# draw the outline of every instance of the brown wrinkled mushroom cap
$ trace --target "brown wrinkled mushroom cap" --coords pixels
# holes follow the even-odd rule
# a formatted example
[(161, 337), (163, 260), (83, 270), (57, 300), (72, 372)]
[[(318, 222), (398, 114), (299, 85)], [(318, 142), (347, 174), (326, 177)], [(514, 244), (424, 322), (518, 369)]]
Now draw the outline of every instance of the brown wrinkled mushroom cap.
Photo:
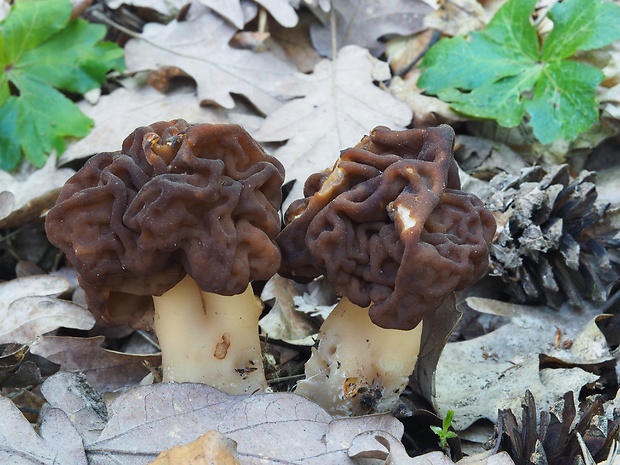
[(65, 252), (79, 273), (79, 282), (86, 292), (90, 308), (112, 324), (130, 323), (137, 327), (146, 325), (152, 308), (151, 295), (160, 295), (173, 287), (188, 273), (204, 291), (227, 295), (242, 293), (251, 280), (269, 279), (280, 266), (280, 253), (273, 240), (280, 229), (279, 209), (284, 171), (280, 162), (265, 153), (261, 146), (240, 126), (232, 124), (190, 124), (180, 119), (138, 128), (124, 140), (121, 151), (96, 154), (65, 184), (55, 205), (46, 217), (46, 231), (51, 242)]
[(338, 293), (360, 307), (370, 306), (370, 317), (375, 324), (384, 328), (409, 330), (417, 326), (426, 313), (437, 308), (454, 291), (468, 287), (481, 277), (487, 268), (489, 249), (495, 230), (494, 218), (477, 197), (461, 191), (457, 167), (453, 159), (454, 132), (449, 126), (443, 125), (437, 128), (393, 131), (385, 127), (377, 127), (355, 147), (343, 151), (333, 169), (309, 177), (304, 188), (305, 199), (294, 202), (287, 211), (285, 219), (286, 225), (276, 240), (281, 249), (283, 261), (280, 274), (300, 281), (309, 280), (325, 274)]

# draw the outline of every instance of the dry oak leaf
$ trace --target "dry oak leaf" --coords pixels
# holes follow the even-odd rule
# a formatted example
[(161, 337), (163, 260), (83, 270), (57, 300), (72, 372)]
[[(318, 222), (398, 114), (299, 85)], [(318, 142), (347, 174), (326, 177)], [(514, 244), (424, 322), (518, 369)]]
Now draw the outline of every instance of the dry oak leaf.
[(75, 172), (69, 168), (56, 169), (56, 156), (50, 156), (44, 166), (24, 179), (15, 177), (4, 171), (0, 170), (0, 228), (8, 228), (20, 226), (27, 222), (39, 219), (44, 211), (53, 206), (61, 187)]
[(402, 423), (389, 414), (352, 418), (335, 419), (311, 401), (291, 393), (273, 393), (250, 396), (236, 396), (223, 393), (205, 385), (185, 383), (163, 383), (129, 389), (112, 401), (108, 407), (109, 421), (96, 441), (85, 445), (90, 465), (125, 463), (139, 465), (151, 463), (161, 451), (192, 442), (209, 430), (217, 430), (237, 443), (240, 461), (244, 464), (285, 463), (336, 465), (354, 463), (347, 455), (347, 450), (355, 436), (366, 431), (383, 431), (396, 437), (402, 436), (403, 428)]
[(300, 198), (304, 181), (311, 174), (332, 166), (341, 149), (354, 145), (375, 126), (382, 125), (395, 129), (400, 129), (409, 124), (413, 115), (409, 106), (373, 84), (373, 81), (384, 81), (391, 77), (388, 65), (372, 57), (366, 49), (353, 45), (341, 49), (335, 63), (326, 59), (318, 63), (311, 75), (297, 73), (280, 83), (281, 90), (291, 97), (296, 97), (268, 115), (258, 132), (253, 134), (256, 139), (263, 142), (288, 141), (285, 145), (274, 152), (285, 167), (287, 180), (299, 180), (284, 205), (284, 210), (293, 199)]
[(94, 326), (95, 320), (91, 313), (83, 306), (54, 297), (71, 288), (69, 283), (64, 277), (49, 275), (36, 275), (11, 280), (0, 284), (0, 343), (11, 342), (26, 342), (60, 327), (88, 330)]
[[(244, 12), (244, 7), (247, 8), (247, 4), (243, 4), (238, 0), (198, 0), (204, 5), (212, 9), (225, 18), (239, 29), (243, 29), (245, 24), (255, 17), (258, 10), (256, 7), (252, 9), (253, 14), (249, 15)], [(288, 0), (254, 0), (254, 2), (262, 7), (280, 24), (285, 27), (294, 27), (298, 21), (298, 17), (295, 10)]]
[(63, 411), (58, 409), (49, 409), (41, 422), (38, 434), (10, 399), (0, 396), (0, 463), (15, 465), (57, 465), (61, 464), (86, 465), (87, 462), (81, 438)]
[(108, 95), (102, 96), (96, 104), (91, 104), (85, 101), (81, 101), (78, 106), (86, 115), (95, 121), (94, 126), (89, 135), (82, 139), (71, 143), (61, 157), (60, 162), (64, 163), (100, 152), (112, 152), (120, 149), (121, 143), (133, 128), (148, 125), (155, 121), (167, 121), (181, 117), (191, 122), (211, 123), (225, 122), (227, 118), (225, 111), (221, 108), (207, 107), (202, 107), (196, 104), (196, 90), (194, 86), (181, 87), (169, 93), (163, 94), (148, 86), (141, 87), (137, 86), (133, 88), (119, 88)]
[(165, 67), (176, 67), (189, 75), (197, 82), (198, 98), (201, 104), (217, 104), (225, 108), (233, 108), (235, 104), (231, 93), (243, 95), (263, 113), (268, 114), (281, 105), (275, 83), (295, 69), (284, 57), (283, 51), (279, 56), (273, 49), (260, 53), (228, 47), (228, 43), (235, 33), (236, 28), (201, 4), (193, 3), (187, 19), (181, 22), (174, 20), (166, 25), (151, 23), (146, 25), (139, 39), (132, 39), (125, 45), (125, 57), (128, 71), (156, 70)]
[[(520, 410), (522, 398), (527, 388), (533, 393), (541, 410), (546, 410), (567, 391), (579, 392), (584, 385), (598, 380), (599, 376), (579, 368), (613, 358), (607, 349), (603, 347), (604, 337), (597, 336), (592, 323), (596, 313), (584, 308), (578, 311), (567, 306), (558, 311), (547, 307), (518, 305), (487, 299), (471, 297), (466, 300), (468, 305), (479, 312), (503, 316), (509, 319), (509, 323), (492, 332), (471, 340), (448, 343), (441, 354), (436, 373), (436, 399), (441, 416), (451, 409), (455, 412), (452, 424), (456, 430), (464, 430), (477, 420), (485, 418), (495, 422), (498, 409)], [(565, 368), (540, 368), (540, 354), (566, 361)], [(564, 348), (556, 341), (559, 333), (564, 340), (578, 341), (574, 348)]]
[[(338, 49), (348, 45), (357, 45), (367, 48), (375, 56), (381, 55), (385, 49), (385, 43), (379, 40), (384, 37), (394, 35), (411, 35), (426, 29), (423, 18), (433, 10), (424, 0), (379, 0), (371, 1), (349, 0), (332, 0), (331, 5), (334, 11), (336, 20), (336, 44)], [(322, 14), (317, 10), (324, 24), (314, 24), (311, 28), (311, 37), (314, 45), (321, 55), (332, 57), (332, 28), (329, 14)]]
[(129, 354), (101, 348), (105, 339), (103, 335), (90, 338), (50, 336), (44, 336), (31, 348), (32, 352), (60, 365), (64, 372), (83, 373), (91, 386), (101, 392), (111, 392), (137, 385), (150, 372), (143, 363), (146, 362), (152, 366), (159, 366), (161, 362), (161, 355), (139, 354)]

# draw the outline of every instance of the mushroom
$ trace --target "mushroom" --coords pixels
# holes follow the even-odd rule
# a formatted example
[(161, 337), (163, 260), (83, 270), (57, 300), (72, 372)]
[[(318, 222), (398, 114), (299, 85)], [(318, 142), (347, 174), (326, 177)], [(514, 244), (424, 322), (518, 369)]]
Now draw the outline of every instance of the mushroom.
[(276, 239), (282, 253), (281, 275), (304, 283), (323, 274), (342, 298), (320, 328), (318, 343), (305, 367), (305, 379), (297, 383), (296, 392), (317, 402), (332, 414), (345, 416), (388, 411), (395, 407), (414, 369), (419, 352), (424, 317), (438, 308), (454, 291), (468, 287), (483, 275), (487, 269), (490, 244), (495, 230), (494, 218), (477, 197), (461, 191), (458, 170), (453, 158), (454, 131), (448, 126), (443, 125), (436, 128), (395, 131), (378, 126), (356, 146), (343, 151), (332, 169), (309, 176), (304, 187), (304, 198), (292, 203), (285, 215), (285, 226)]
[(242, 127), (232, 124), (189, 124), (181, 119), (138, 128), (124, 140), (121, 151), (100, 153), (91, 158), (63, 187), (56, 204), (47, 214), (46, 229), (50, 241), (64, 252), (78, 271), (80, 285), (85, 291), (89, 308), (109, 323), (116, 325), (128, 323), (137, 328), (149, 328), (153, 323), (162, 351), (164, 381), (202, 382), (232, 394), (259, 392), (266, 388), (258, 334), (258, 320), (263, 307), (252, 291), (251, 281), (269, 279), (280, 266), (280, 253), (273, 240), (280, 229), (279, 211), (284, 169), (276, 159), (266, 154), (262, 148)]

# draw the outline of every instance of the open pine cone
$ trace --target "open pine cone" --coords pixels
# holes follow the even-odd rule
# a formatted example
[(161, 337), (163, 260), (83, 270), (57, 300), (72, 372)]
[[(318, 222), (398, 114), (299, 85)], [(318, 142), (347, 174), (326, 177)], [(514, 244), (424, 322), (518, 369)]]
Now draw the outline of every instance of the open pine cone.
[(490, 180), (489, 189), (483, 200), (496, 217), (498, 228), (491, 250), (491, 275), (500, 277), (507, 285), (507, 291), (520, 303), (545, 304), (556, 308), (567, 301), (574, 305), (582, 305), (585, 300), (606, 301), (611, 285), (620, 278), (620, 234), (604, 219), (608, 205), (598, 202), (595, 182), (596, 172), (582, 171), (577, 178), (572, 178), (567, 165), (559, 165), (546, 173), (541, 166), (526, 168), (516, 175), (501, 173)]

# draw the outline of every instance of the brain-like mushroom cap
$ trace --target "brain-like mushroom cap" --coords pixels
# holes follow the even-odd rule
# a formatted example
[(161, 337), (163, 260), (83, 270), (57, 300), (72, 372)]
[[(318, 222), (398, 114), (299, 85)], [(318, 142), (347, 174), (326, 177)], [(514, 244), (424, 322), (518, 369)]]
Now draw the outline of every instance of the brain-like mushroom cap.
[(495, 230), (494, 218), (477, 197), (461, 191), (457, 167), (453, 159), (454, 131), (448, 126), (444, 125), (436, 128), (393, 131), (385, 127), (377, 127), (355, 147), (343, 151), (333, 169), (309, 177), (304, 188), (304, 199), (292, 203), (285, 216), (286, 226), (276, 239), (282, 253), (281, 275), (302, 281), (325, 275), (339, 293), (361, 307), (371, 306), (370, 315), (373, 322), (381, 327), (408, 330), (417, 326), (427, 312), (435, 309), (454, 291), (468, 287), (481, 277), (487, 268), (489, 249)]
[(79, 280), (87, 295), (89, 307), (113, 324), (131, 323), (143, 327), (149, 316), (144, 313), (151, 307), (151, 295), (159, 295), (173, 287), (188, 273), (203, 290), (224, 295), (243, 293), (250, 280), (269, 279), (280, 266), (280, 254), (274, 240), (280, 229), (279, 211), (284, 169), (276, 159), (267, 155), (259, 144), (240, 126), (231, 124), (189, 124), (181, 119), (138, 128), (126, 138), (119, 152), (96, 154), (65, 184), (55, 205), (46, 217), (46, 231), (51, 242), (65, 252), (79, 273)]

